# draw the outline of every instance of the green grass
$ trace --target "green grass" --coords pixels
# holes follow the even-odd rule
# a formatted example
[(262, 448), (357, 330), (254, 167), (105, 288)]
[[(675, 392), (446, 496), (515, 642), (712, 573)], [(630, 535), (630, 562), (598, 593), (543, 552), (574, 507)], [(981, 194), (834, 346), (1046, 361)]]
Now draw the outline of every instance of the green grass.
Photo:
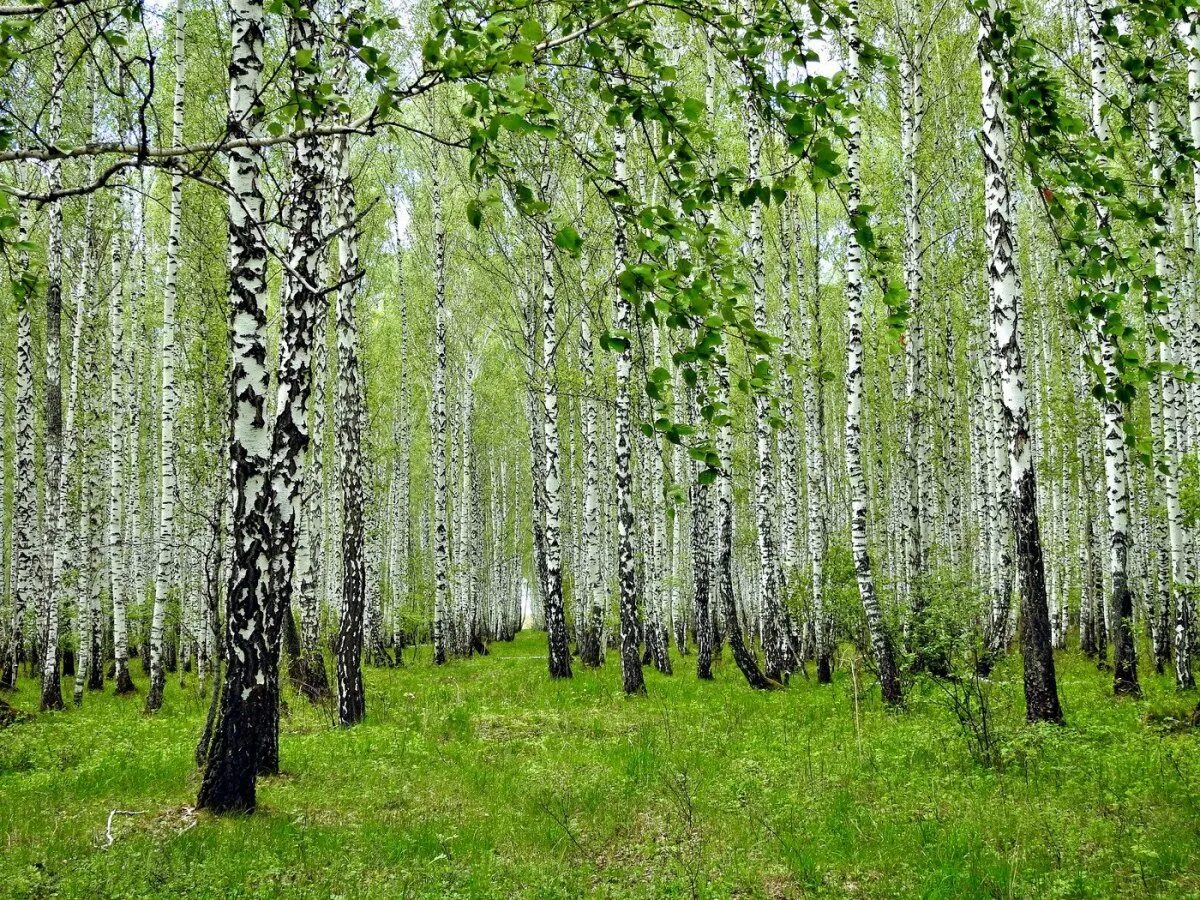
[[(1146, 701), (1113, 700), (1108, 676), (1080, 657), (1064, 654), (1059, 662), (1067, 728), (1022, 726), (1018, 660), (998, 668), (992, 696), (1004, 742), (1001, 769), (973, 763), (963, 734), (937, 688), (917, 684), (904, 714), (885, 713), (871, 681), (858, 672), (858, 716), (852, 674), (841, 670), (833, 687), (797, 679), (787, 691), (754, 694), (726, 660), (713, 684), (699, 684), (685, 659), (671, 679), (648, 672), (649, 697), (624, 699), (615, 658), (598, 674), (577, 667), (573, 681), (551, 684), (545, 673), (542, 636), (526, 633), (489, 656), (433, 669), (424, 658), (401, 669), (367, 671), (368, 722), (350, 731), (331, 727), (330, 713), (289, 695), (281, 742), (283, 776), (259, 782), (259, 811), (252, 817), (220, 819), (191, 813), (198, 778), (190, 759), (206, 708), (192, 685), (181, 691), (173, 679), (161, 714), (143, 717), (142, 698), (89, 694), (82, 709), (35, 717), (0, 731), (0, 894), (11, 896), (249, 896), (253, 895), (485, 897), (658, 896), (1200, 896), (1200, 757), (1197, 732), (1178, 724), (1196, 699), (1176, 696), (1169, 678), (1143, 673)], [(36, 687), (25, 681), (12, 701), (25, 710), (36, 705)], [(139, 813), (113, 819), (111, 846), (105, 847), (106, 819), (113, 808)]]

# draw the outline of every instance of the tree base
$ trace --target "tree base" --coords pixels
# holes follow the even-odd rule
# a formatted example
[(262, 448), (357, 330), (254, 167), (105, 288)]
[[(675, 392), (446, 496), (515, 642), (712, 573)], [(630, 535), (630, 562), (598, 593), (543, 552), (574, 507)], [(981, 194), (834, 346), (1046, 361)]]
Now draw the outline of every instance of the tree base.
[(152, 680), (147, 696), (144, 709), (145, 713), (151, 714), (158, 711), (162, 707), (164, 696), (163, 698), (164, 683)]
[(62, 694), (60, 680), (56, 671), (53, 677), (44, 681), (40, 705), (40, 709), (44, 712), (65, 710), (65, 705)]
[(295, 689), (311, 703), (318, 703), (331, 697), (331, 691), (323, 657), (320, 653), (304, 654), (293, 661), (289, 669), (289, 677)]
[(117, 695), (124, 695), (138, 692), (137, 689), (129, 673), (127, 665), (118, 671), (115, 678), (115, 688), (114, 693)]

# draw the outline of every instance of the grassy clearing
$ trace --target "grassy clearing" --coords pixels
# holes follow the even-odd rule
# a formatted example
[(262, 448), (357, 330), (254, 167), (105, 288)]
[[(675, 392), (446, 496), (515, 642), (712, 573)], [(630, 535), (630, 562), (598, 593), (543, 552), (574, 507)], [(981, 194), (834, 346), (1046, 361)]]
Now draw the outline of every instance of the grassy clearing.
[[(281, 745), (284, 776), (260, 783), (260, 812), (251, 818), (218, 819), (190, 812), (198, 780), (190, 759), (205, 711), (202, 699), (172, 682), (162, 714), (143, 717), (139, 698), (88, 695), (83, 709), (30, 719), (0, 731), (0, 894), (11, 896), (530, 896), (1031, 896), (1200, 896), (1200, 737), (1182, 721), (1196, 700), (1176, 695), (1168, 678), (1143, 674), (1146, 701), (1118, 701), (1109, 697), (1109, 676), (1078, 656), (1062, 656), (1060, 670), (1068, 728), (1021, 726), (1019, 670), (1012, 659), (998, 670), (991, 694), (1002, 742), (1002, 768), (977, 765), (940, 689), (917, 684), (906, 714), (885, 713), (868, 678), (842, 670), (831, 688), (798, 679), (787, 692), (751, 693), (728, 661), (711, 684), (698, 684), (685, 659), (672, 679), (648, 671), (650, 697), (630, 700), (620, 696), (617, 665), (558, 684), (545, 678), (542, 635), (525, 634), (486, 657), (433, 670), (424, 658), (397, 671), (368, 670), (368, 722), (348, 732), (331, 727), (331, 714), (289, 695)], [(27, 711), (37, 703), (34, 684), (25, 682), (12, 700)], [(106, 847), (106, 821), (114, 808), (139, 814), (113, 817), (111, 846)]]

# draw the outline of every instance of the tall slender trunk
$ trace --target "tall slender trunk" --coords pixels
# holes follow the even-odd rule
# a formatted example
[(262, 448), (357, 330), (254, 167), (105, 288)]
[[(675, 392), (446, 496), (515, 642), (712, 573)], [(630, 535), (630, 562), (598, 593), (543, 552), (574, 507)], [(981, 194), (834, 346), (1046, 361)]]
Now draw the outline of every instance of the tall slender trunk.
[[(561, 476), (558, 425), (558, 397), (555, 368), (558, 341), (556, 295), (554, 277), (553, 236), (551, 222), (547, 219), (539, 223), (542, 270), (542, 302), (543, 354), (546, 370), (543, 386), (545, 470), (545, 545), (547, 574), (545, 611), (548, 642), (548, 667), (551, 678), (568, 678), (572, 676), (563, 597), (562, 556), (560, 537)], [(541, 189), (543, 202), (550, 203), (550, 167), (547, 159), (544, 166)]]
[[(822, 331), (820, 315), (820, 235), (819, 194), (814, 194), (814, 261), (812, 277), (813, 285), (811, 302), (802, 324), (802, 352), (805, 368), (804, 414), (805, 418), (805, 445), (807, 468), (807, 506), (810, 576), (812, 596), (812, 616), (818, 683), (832, 683), (832, 638), (830, 624), (824, 605), (824, 564), (828, 532), (825, 451), (824, 383), (822, 361)], [(798, 289), (801, 282), (799, 216), (793, 221), (797, 231), (793, 245), (796, 256), (796, 282)]]
[[(13, 504), (13, 553), (16, 571), (8, 646), (0, 670), (0, 688), (15, 689), (20, 665), (26, 655), (26, 611), (33, 609), (40, 586), (40, 543), (37, 533), (37, 503), (38, 481), (35, 462), (35, 432), (34, 361), (32, 309), (36, 279), (29, 267), (28, 251), (20, 251), (17, 263), (19, 274), (13, 285), (17, 301), (17, 351), (15, 413), (16, 453), (16, 479)], [(21, 206), (18, 239), (21, 244), (28, 240), (29, 210), (27, 205)], [(29, 645), (37, 646), (36, 634), (30, 636)]]
[[(1159, 607), (1154, 630), (1156, 667), (1161, 674), (1168, 653), (1171, 627), (1171, 608), (1178, 619), (1180, 607), (1190, 602), (1185, 589), (1188, 577), (1185, 537), (1179, 486), (1179, 432), (1182, 415), (1180, 383), (1170, 369), (1179, 362), (1175, 342), (1181, 333), (1184, 318), (1179, 307), (1179, 299), (1172, 296), (1169, 285), (1172, 277), (1171, 264), (1165, 247), (1171, 223), (1166, 212), (1155, 224), (1163, 240), (1154, 250), (1156, 278), (1165, 297), (1159, 301), (1164, 306), (1158, 318), (1165, 336), (1158, 343), (1159, 362), (1165, 367), (1158, 377), (1161, 402), (1160, 416), (1165, 469), (1161, 471), (1162, 487), (1166, 508), (1166, 542), (1159, 541), (1160, 553), (1167, 549), (1169, 565), (1160, 565)], [(1165, 170), (1162, 158), (1161, 115), (1159, 94), (1155, 93), (1148, 102), (1149, 149), (1152, 159), (1152, 174), (1157, 194), (1165, 210), (1170, 209), (1170, 198), (1166, 196)], [(1176, 686), (1186, 689), (1195, 686), (1186, 647), (1182, 659), (1176, 657)], [(1200, 59), (1194, 62), (1200, 78)], [(1189, 58), (1189, 74), (1193, 66), (1193, 60)]]
[(445, 236), (442, 215), (440, 175), (437, 154), (435, 150), (431, 171), (435, 280), (433, 397), (432, 402), (432, 460), (434, 499), (434, 545), (433, 550), (435, 585), (433, 636), (434, 663), (446, 663), (448, 649), (447, 618), (450, 614), (446, 428), (446, 322), (447, 314), (445, 296)]
[(850, 0), (849, 38), (850, 50), (846, 71), (849, 88), (849, 113), (847, 147), (848, 210), (850, 226), (845, 268), (847, 304), (847, 386), (845, 424), (845, 453), (851, 500), (851, 540), (857, 583), (866, 618), (884, 701), (891, 706), (902, 703), (902, 693), (892, 636), (884, 620), (882, 607), (876, 591), (868, 545), (867, 520), (868, 491), (863, 472), (862, 449), (862, 411), (864, 388), (862, 249), (858, 230), (866, 224), (861, 208), (860, 156), (862, 87), (860, 77), (861, 38), (859, 33), (858, 0)]
[(981, 61), (984, 125), (982, 139), (984, 162), (992, 328), (999, 354), (1003, 417), (1008, 439), (1011, 496), (1021, 583), (1021, 643), (1024, 660), (1024, 681), (1028, 720), (1062, 722), (1055, 674), (1039, 522), (1036, 504), (1037, 493), (1021, 349), (1019, 341), (1020, 285), (1015, 262), (1015, 233), (1007, 174), (1008, 162), (1007, 136), (1002, 111), (1001, 88), (984, 47), (991, 38), (995, 6), (993, 1), (981, 23)]
[[(228, 446), (231, 476), (231, 534), (226, 601), (227, 610), (225, 640), (227, 663), (218, 713), (196, 806), (219, 812), (248, 812), (255, 809), (258, 733), (263, 724), (268, 648), (262, 622), (268, 565), (270, 498), (270, 448), (267, 424), (267, 247), (261, 230), (265, 207), (259, 181), (261, 161), (253, 149), (240, 147), (228, 150), (230, 193), (229, 203), (231, 364)], [(231, 0), (231, 48), (228, 134), (236, 141), (257, 135), (261, 119), (259, 95), (263, 65), (262, 0)]]
[(323, 553), (325, 536), (324, 522), (326, 411), (328, 340), (328, 303), (321, 303), (316, 321), (312, 353), (312, 424), (303, 483), (296, 584), (300, 610), (300, 659), (292, 673), (297, 689), (313, 702), (329, 697), (330, 689), (324, 656), (320, 643), (322, 577), (327, 568)]
[(621, 345), (616, 359), (615, 454), (617, 510), (620, 646), (623, 688), (627, 695), (646, 692), (639, 648), (639, 632), (632, 475), (631, 404), (633, 305), (620, 283), (620, 276), (626, 266), (627, 240), (624, 220), (627, 188), (626, 157), (626, 131), (622, 124), (614, 129), (613, 139), (616, 219), (614, 237), (614, 251), (617, 282), (614, 299), (614, 330)]
[[(672, 628), (677, 651), (682, 657), (689, 654), (687, 635), (688, 617), (684, 596), (686, 553), (684, 538), (684, 505), (674, 498), (670, 504), (670, 578), (668, 599)], [(688, 422), (687, 399), (684, 389), (680, 367), (672, 356), (672, 393), (673, 417), (676, 422)], [(673, 443), (668, 446), (669, 458), (669, 480), (677, 493), (685, 477), (684, 451), (682, 447)]]
[[(95, 413), (89, 390), (95, 383), (94, 374), (86, 360), (84, 347), (80, 342), (77, 366), (81, 369), (79, 404), (80, 431), (79, 448), (79, 497), (75, 552), (75, 620), (76, 642), (75, 676), (73, 686), (73, 702), (76, 707), (81, 706), (88, 672), (93, 662), (91, 651), (92, 609), (88, 595), (92, 569), (92, 558), (89, 551), (89, 501), (92, 497), (88, 480), (94, 454), (92, 447)], [(88, 291), (77, 307), (77, 315), (83, 324), (81, 340), (87, 340), (92, 331), (90, 300), (95, 296), (94, 272), (88, 271), (92, 278), (86, 285), (81, 284), (80, 291)], [(95, 248), (92, 244), (91, 229), (85, 232), (85, 258), (89, 271), (94, 263)], [(85, 223), (91, 224), (95, 205), (90, 195), (85, 208)]]
[(453, 476), (450, 480), (455, 484), (454, 496), (452, 538), (453, 604), (454, 608), (451, 646), (455, 654), (462, 657), (470, 656), (472, 650), (470, 612), (470, 596), (468, 515), (470, 502), (470, 458), (469, 439), (472, 398), (470, 359), (465, 372), (458, 385), (459, 396), (457, 406), (452, 417), (456, 424), (451, 438), (452, 466)]
[[(700, 479), (705, 466), (697, 459), (691, 466), (692, 483), (690, 491), (692, 532), (691, 536), (693, 569), (693, 607), (697, 653), (697, 678), (711, 681), (714, 650), (713, 558), (714, 538), (711, 513), (712, 501), (709, 483)], [(705, 105), (710, 130), (716, 115), (715, 70), (715, 54), (711, 36), (705, 33)], [(697, 370), (695, 383), (690, 386), (687, 398), (689, 425), (698, 429), (701, 420), (700, 399), (707, 385), (704, 369)], [(698, 223), (702, 225), (705, 219), (699, 212), (696, 217)]]
[[(146, 624), (142, 615), (145, 597), (144, 568), (141, 547), (144, 536), (141, 466), (142, 454), (142, 384), (140, 366), (147, 356), (144, 340), (145, 330), (142, 315), (145, 305), (147, 273), (147, 251), (146, 196), (148, 192), (149, 173), (144, 169), (139, 172), (139, 189), (133, 199), (133, 233), (134, 249), (131, 254), (130, 305), (130, 338), (124, 360), (127, 421), (127, 461), (129, 480), (126, 514), (123, 565), (130, 585), (129, 616), (138, 618), (137, 641), (144, 644)], [(200, 671), (201, 681), (205, 673)]]
[(922, 49), (925, 38), (917, 21), (908, 31), (906, 47), (901, 50), (900, 61), (902, 170), (904, 174), (904, 279), (909, 311), (905, 344), (905, 403), (907, 411), (905, 454), (908, 481), (904, 514), (905, 582), (908, 594), (909, 618), (907, 633), (908, 647), (917, 668), (945, 672), (947, 663), (942, 654), (931, 645), (936, 638), (929, 631), (927, 619), (927, 554), (924, 524), (927, 518), (927, 440), (924, 430), (924, 366), (921, 250), (920, 243), (920, 181), (916, 156), (921, 142), (924, 111), (922, 76)]
[(114, 679), (116, 693), (121, 694), (135, 691), (128, 669), (128, 630), (125, 587), (128, 576), (122, 560), (123, 535), (121, 526), (125, 508), (124, 495), (126, 484), (125, 459), (123, 441), (126, 437), (125, 406), (125, 392), (122, 377), (124, 366), (124, 300), (125, 274), (130, 246), (123, 238), (125, 227), (120, 202), (114, 202), (111, 256), (113, 282), (109, 292), (109, 353), (110, 371), (108, 407), (109, 419), (109, 484), (106, 552), (106, 574), (113, 614)]
[[(786, 681), (793, 664), (788, 638), (780, 606), (779, 566), (775, 536), (776, 508), (774, 465), (774, 435), (771, 423), (771, 400), (763, 384), (754, 396), (757, 464), (755, 505), (759, 562), (760, 587), (763, 610), (763, 646), (766, 678), (777, 681)], [(755, 327), (764, 332), (768, 328), (766, 303), (762, 206), (757, 199), (750, 204), (749, 243), (752, 294)], [(761, 117), (752, 86), (747, 84), (745, 115), (748, 137), (748, 158), (747, 177), (752, 186), (758, 182), (762, 144)]]
[[(159, 526), (158, 530), (154, 601), (150, 633), (150, 682), (145, 709), (152, 712), (162, 706), (165, 681), (163, 662), (163, 631), (173, 569), (171, 563), (174, 538), (174, 509), (177, 486), (175, 465), (174, 422), (178, 398), (175, 375), (175, 313), (180, 251), (183, 175), (177, 171), (171, 177), (166, 270), (163, 293), (163, 314), (161, 339)], [(176, 3), (175, 19), (174, 60), (175, 71), (172, 139), (177, 147), (183, 142), (185, 76), (185, 15), (181, 1)], [(258, 34), (250, 40), (260, 40), (259, 24), (244, 25)], [(261, 193), (254, 182), (251, 193), (261, 205)], [(256, 182), (257, 170), (248, 174), (249, 181)], [(249, 164), (256, 167), (258, 161), (247, 158)], [(231, 157), (229, 166), (233, 170), (235, 159)], [(235, 199), (230, 199), (231, 217)], [(252, 267), (257, 268), (256, 250)], [(256, 240), (258, 235), (250, 235), (250, 240)]]
[(713, 625), (711, 605), (711, 562), (712, 532), (711, 528), (709, 486), (698, 481), (704, 465), (697, 461), (692, 466), (692, 482), (690, 493), (692, 513), (693, 611), (695, 623), (696, 658), (697, 677), (702, 680), (712, 680), (713, 636)]
[[(1174, 628), (1174, 663), (1177, 687), (1184, 689), (1196, 686), (1191, 663), (1195, 602), (1189, 591), (1179, 591), (1176, 598)], [(1185, 204), (1184, 213), (1185, 270), (1188, 275), (1183, 297), (1188, 298), (1180, 313), (1178, 334), (1182, 336), (1189, 311), (1193, 308), (1195, 284), (1197, 235), (1196, 230), (1200, 225), (1200, 156), (1192, 160), (1193, 188), (1190, 207)], [(1192, 149), (1200, 154), (1200, 9), (1192, 9), (1188, 11), (1185, 33), (1188, 65), (1188, 116)], [(1176, 421), (1175, 437), (1178, 452), (1186, 452), (1196, 449), (1192, 446), (1196, 408), (1193, 384), (1177, 387), (1181, 409)], [(1194, 363), (1183, 350), (1184, 362)], [(1190, 404), (1187, 390), (1193, 391)]]
[[(1105, 480), (1110, 537), (1109, 568), (1112, 583), (1110, 609), (1114, 622), (1114, 693), (1140, 695), (1136, 666), (1136, 651), (1133, 632), (1133, 600), (1129, 569), (1130, 526), (1128, 453), (1125, 443), (1125, 410), (1119, 394), (1122, 382), (1118, 359), (1121, 352), (1112, 322), (1100, 329), (1101, 360), (1104, 372), (1105, 394), (1102, 405)], [(1091, 123), (1093, 134), (1101, 145), (1107, 145), (1108, 129), (1103, 107), (1107, 101), (1105, 46), (1102, 35), (1103, 13), (1099, 0), (1090, 0), (1087, 4), (1091, 66)], [(1101, 207), (1097, 223), (1102, 249), (1111, 250), (1111, 222), (1107, 210)], [(1108, 295), (1114, 288), (1111, 277), (1105, 276), (1098, 287)]]
[(546, 499), (545, 495), (544, 404), (540, 396), (539, 379), (543, 377), (542, 343), (537, 340), (538, 305), (532, 296), (523, 296), (523, 334), (526, 352), (527, 414), (529, 423), (532, 527), (534, 572), (536, 584), (535, 600), (544, 614), (548, 580), (545, 539), (545, 517)]
[(800, 521), (802, 463), (794, 391), (794, 373), (799, 354), (795, 332), (794, 313), (797, 309), (797, 298), (801, 293), (798, 277), (801, 268), (796, 266), (800, 256), (791, 245), (797, 232), (792, 222), (795, 211), (791, 203), (785, 203), (780, 210), (781, 321), (784, 355), (780, 368), (779, 395), (779, 412), (781, 421), (778, 438), (779, 470), (778, 487), (780, 535), (780, 580), (781, 602), (784, 609), (796, 598), (801, 556)]
[(80, 640), (82, 646), (86, 644), (88, 664), (83, 673), (83, 681), (76, 680), (77, 694), (83, 684), (92, 691), (104, 689), (104, 675), (102, 593), (104, 569), (102, 560), (104, 535), (101, 528), (102, 499), (105, 493), (102, 482), (102, 461), (97, 452), (101, 425), (99, 387), (101, 383), (99, 369), (100, 347), (85, 357), (85, 380), (91, 388), (86, 394), (84, 401), (88, 426), (86, 440), (91, 452), (82, 479), (83, 489), (81, 507), (81, 549), (86, 546), (86, 575), (80, 579), (80, 604), (86, 604), (86, 616), (82, 617)]
[(597, 667), (601, 662), (601, 637), (603, 628), (604, 601), (600, 554), (600, 466), (597, 427), (597, 407), (595, 369), (589, 314), (585, 310), (580, 319), (579, 360), (584, 380), (582, 404), (582, 433), (584, 445), (583, 567), (580, 591), (583, 595), (585, 621), (582, 626), (579, 653), (581, 662), (586, 666)]
[[(46, 632), (42, 663), (42, 685), (40, 706), (43, 711), (63, 709), (59, 669), (59, 627), (63, 588), (62, 578), (66, 533), (66, 478), (70, 469), (68, 455), (73, 452), (73, 413), (67, 411), (71, 423), (65, 443), (63, 432), (61, 357), (63, 213), (61, 202), (54, 201), (48, 211), (45, 377), (46, 413), (45, 474), (47, 490), (45, 516), (47, 524), (46, 541), (51, 550), (51, 569), (46, 586)], [(49, 118), (49, 140), (53, 146), (61, 136), (64, 83), (66, 75), (65, 10), (54, 12), (55, 43)], [(52, 193), (61, 187), (62, 161), (54, 160), (49, 165), (48, 187)], [(72, 345), (71, 400), (73, 404), (77, 383), (77, 338)], [(80, 272), (81, 281), (86, 280), (86, 273)], [(80, 325), (77, 314), (75, 329)]]
[[(85, 599), (90, 559), (86, 552), (89, 492), (87, 482), (91, 454), (90, 443), (94, 412), (89, 394), (82, 393), (94, 385), (95, 377), (85, 362), (83, 343), (93, 331), (88, 325), (95, 295), (95, 247), (93, 243), (95, 195), (89, 194), (85, 203), (83, 245), (80, 279), (76, 287), (76, 310), (73, 370), (80, 424), (79, 455), (79, 504), (74, 555), (76, 560), (75, 603), (76, 656), (73, 701), (76, 706), (81, 705), (85, 680), (90, 661), (91, 608)], [(87, 77), (92, 133), (96, 134), (96, 112), (97, 76), (94, 67), (89, 67)], [(95, 161), (89, 159), (88, 170), (89, 181), (95, 178)], [(60, 497), (60, 505), (66, 502)]]
[[(399, 374), (398, 396), (394, 426), (396, 495), (393, 510), (389, 568), (395, 616), (394, 622), (399, 622), (400, 604), (407, 601), (409, 586), (410, 459), (408, 409), (409, 397), (408, 381), (409, 377), (408, 346), (409, 338), (407, 314), (408, 301), (403, 289), (403, 257), (397, 256), (398, 288), (397, 304), (400, 323)], [(401, 637), (397, 636), (397, 655), (401, 646)]]
[[(663, 674), (673, 674), (669, 653), (670, 638), (667, 620), (670, 610), (664, 603), (664, 585), (667, 525), (664, 490), (664, 467), (660, 441), (656, 430), (647, 440), (646, 493), (648, 520), (652, 533), (646, 549), (647, 584), (645, 589), (648, 614), (648, 643), (655, 668)], [(648, 368), (652, 369), (658, 365), (661, 354), (659, 327), (652, 322), (650, 326), (652, 333), (651, 362)]]
[[(337, 294), (338, 410), (337, 445), (343, 508), (341, 549), (343, 610), (336, 641), (338, 704), (339, 723), (344, 726), (356, 724), (365, 717), (365, 702), (361, 666), (365, 608), (364, 505), (362, 440), (365, 428), (365, 394), (360, 356), (356, 309), (360, 280), (355, 192), (351, 174), (348, 138), (343, 134), (335, 142), (339, 236), (339, 282), (342, 286)], [(357, 10), (346, 15), (349, 22), (357, 18)]]

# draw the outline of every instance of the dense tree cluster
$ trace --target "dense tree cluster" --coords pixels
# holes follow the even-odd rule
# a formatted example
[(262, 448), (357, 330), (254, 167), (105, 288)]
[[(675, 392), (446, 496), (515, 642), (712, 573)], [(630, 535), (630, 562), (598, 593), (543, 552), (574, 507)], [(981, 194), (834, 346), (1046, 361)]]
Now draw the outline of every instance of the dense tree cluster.
[(1115, 693), (1139, 693), (1138, 632), (1148, 632), (1154, 670), (1193, 688), (1200, 419), (1196, 230), (1200, 222), (1200, 7), (1141, 2), (1026, 9), (1002, 0), (584, 2), (348, 4), (231, 0), (227, 8), (101, 0), (0, 7), (0, 224), (9, 292), (0, 309), (0, 460), (3, 464), (3, 686), (40, 682), (43, 710), (62, 709), (62, 676), (73, 677), (76, 705), (93, 689), (133, 692), (132, 658), (149, 672), (148, 714), (169, 703), (168, 672), (211, 692), (213, 708), (196, 757), (205, 770), (198, 805), (219, 811), (254, 809), (256, 775), (277, 773), (280, 695), (285, 682), (350, 726), (367, 716), (361, 666), (401, 664), (405, 647), (431, 643), (434, 664), (480, 653), (526, 626), (546, 629), (550, 678), (571, 678), (573, 666), (618, 665), (626, 693), (645, 693), (644, 665), (671, 675), (673, 656), (695, 653), (701, 680), (726, 651), (753, 689), (780, 688), (810, 664), (825, 683), (848, 653), (863, 653), (888, 704), (900, 706), (912, 677), (988, 674), (1000, 656), (1020, 647), (1029, 720), (1062, 722), (1053, 657), (1071, 641), (1113, 672)]

